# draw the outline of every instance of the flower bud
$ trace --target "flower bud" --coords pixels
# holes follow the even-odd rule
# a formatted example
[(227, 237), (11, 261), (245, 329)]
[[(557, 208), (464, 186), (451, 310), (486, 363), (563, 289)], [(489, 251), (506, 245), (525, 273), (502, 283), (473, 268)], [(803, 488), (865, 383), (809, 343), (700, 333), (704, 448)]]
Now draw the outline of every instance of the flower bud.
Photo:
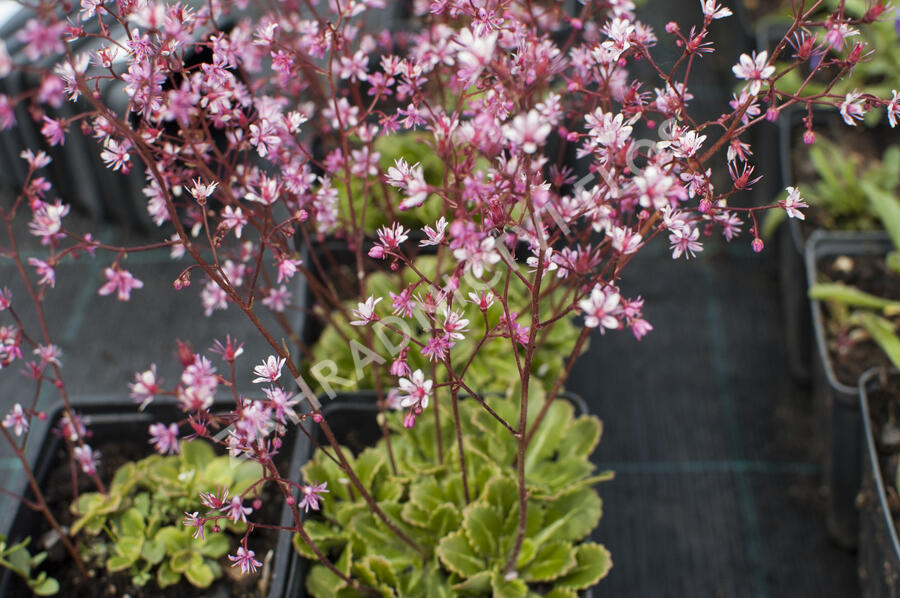
[(317, 413), (313, 414), (313, 421), (316, 423), (320, 423), (323, 421), (323, 417), (320, 413)]
[(712, 207), (712, 201), (708, 198), (704, 198), (700, 201), (698, 209), (701, 213), (705, 214), (709, 213)]
[(774, 122), (777, 120), (779, 112), (774, 106), (768, 108), (765, 115), (766, 120), (770, 122)]
[(288, 496), (286, 499), (286, 503), (290, 506), (292, 506), (296, 503), (296, 499), (292, 496)]
[(815, 141), (815, 133), (811, 130), (806, 130), (803, 135), (803, 140), (804, 144), (808, 145), (812, 145)]
[(369, 250), (368, 255), (370, 258), (377, 259), (384, 259), (384, 250), (383, 246), (379, 245), (375, 245)]
[(252, 505), (254, 510), (258, 510), (262, 508), (263, 504), (261, 499), (257, 498), (253, 501)]
[(679, 27), (677, 23), (673, 21), (671, 21), (666, 24), (665, 28), (666, 32), (672, 34), (678, 31), (679, 31)]
[(762, 251), (764, 247), (763, 241), (758, 236), (752, 241), (751, 245), (754, 252), (758, 253)]

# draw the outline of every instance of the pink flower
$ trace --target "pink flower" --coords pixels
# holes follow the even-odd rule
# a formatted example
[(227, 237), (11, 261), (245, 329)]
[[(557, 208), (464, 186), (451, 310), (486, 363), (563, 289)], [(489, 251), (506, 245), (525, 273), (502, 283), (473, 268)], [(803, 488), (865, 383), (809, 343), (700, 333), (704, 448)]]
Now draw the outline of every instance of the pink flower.
[(438, 336), (430, 338), (425, 347), (421, 349), (421, 353), (427, 357), (428, 357), (431, 362), (442, 361), (446, 356), (453, 344), (452, 339), (447, 336)]
[(156, 364), (151, 364), (150, 369), (140, 372), (136, 372), (134, 376), (135, 381), (129, 384), (130, 394), (131, 398), (140, 405), (138, 410), (142, 410), (153, 400), (154, 396), (161, 393), (161, 389), (159, 385), (161, 381), (157, 379)]
[(418, 369), (408, 378), (399, 378), (400, 405), (403, 407), (413, 407), (420, 411), (428, 406), (429, 399), (432, 393), (433, 380), (425, 380), (424, 373)]
[(242, 574), (255, 573), (258, 567), (262, 567), (262, 563), (256, 560), (254, 551), (245, 549), (243, 546), (238, 548), (236, 556), (228, 555), (229, 560), (233, 562), (232, 567), (240, 565)]
[(178, 437), (178, 426), (173, 423), (168, 426), (162, 423), (156, 423), (149, 426), (150, 442), (158, 454), (174, 454), (179, 452)]
[(270, 288), (265, 298), (263, 298), (262, 303), (270, 309), (275, 312), (281, 313), (285, 311), (286, 307), (290, 302), (292, 294), (285, 285), (280, 285), (279, 288)]
[(388, 291), (392, 301), (392, 313), (397, 316), (406, 317), (410, 317), (411, 316), (416, 305), (416, 302), (411, 299), (412, 292), (410, 288), (405, 288), (400, 294), (396, 294), (391, 291)]
[(3, 287), (3, 289), (0, 289), (0, 311), (4, 311), (10, 307), (12, 298), (12, 294), (8, 287)]
[(669, 238), (671, 244), (672, 256), (675, 260), (683, 255), (688, 259), (695, 256), (695, 253), (703, 250), (702, 244), (698, 241), (700, 231), (696, 228), (687, 227), (680, 229), (671, 231)]
[(887, 107), (887, 114), (890, 126), (894, 128), (896, 124), (898, 115), (900, 112), (900, 93), (896, 90), (892, 90), (892, 98)]
[(512, 122), (504, 125), (503, 130), (504, 137), (514, 146), (529, 154), (537, 152), (538, 147), (543, 146), (552, 129), (551, 125), (534, 109), (525, 114), (520, 114), (515, 117)]
[(600, 284), (596, 284), (592, 290), (590, 296), (579, 302), (579, 306), (585, 314), (585, 326), (589, 328), (616, 329), (620, 327), (618, 316), (621, 309), (619, 304), (621, 298), (618, 292), (612, 287), (604, 287)]
[(717, 5), (717, 0), (700, 0), (702, 11), (705, 17), (711, 20), (724, 18), (733, 14), (731, 10), (726, 7)]
[(76, 446), (73, 451), (75, 460), (79, 463), (83, 472), (88, 475), (94, 475), (96, 472), (96, 466), (99, 460), (99, 453), (91, 449), (87, 444), (83, 446)]
[(297, 271), (297, 267), (303, 264), (302, 259), (292, 259), (282, 256), (278, 261), (277, 269), (278, 273), (277, 282), (280, 283), (286, 280), (290, 280), (294, 276)]
[(44, 124), (40, 133), (46, 137), (51, 146), (64, 145), (65, 141), (65, 131), (60, 121), (44, 116), (43, 118)]
[(788, 197), (780, 203), (787, 213), (789, 217), (797, 218), (803, 220), (805, 219), (805, 215), (799, 209), (809, 207), (807, 203), (800, 197), (799, 189), (790, 186), (785, 189), (788, 193)]
[(38, 282), (39, 285), (48, 285), (51, 287), (55, 287), (55, 271), (53, 267), (45, 261), (33, 257), (28, 259), (29, 265), (35, 267), (37, 275), (41, 277)]
[(427, 225), (422, 229), (427, 238), (419, 242), (420, 247), (429, 246), (435, 246), (440, 244), (443, 240), (447, 225), (447, 221), (442, 215), (436, 223), (434, 229)]
[(352, 315), (358, 319), (350, 321), (350, 324), (354, 326), (364, 326), (378, 320), (378, 316), (375, 312), (375, 305), (383, 299), (380, 297), (376, 299), (374, 296), (370, 296), (365, 302), (359, 302), (357, 308), (353, 310)]
[(192, 181), (193, 185), (188, 191), (194, 198), (198, 202), (202, 203), (213, 194), (218, 185), (218, 182), (213, 182), (209, 184), (205, 184), (200, 181), (202, 180), (198, 178)]
[(767, 65), (768, 59), (768, 52), (764, 51), (758, 54), (754, 51), (752, 55), (742, 54), (739, 59), (739, 63), (731, 67), (736, 77), (741, 79), (750, 81), (749, 88), (749, 94), (754, 95), (759, 94), (763, 81), (774, 75), (776, 68), (772, 65)]
[(204, 539), (204, 531), (205, 519), (199, 516), (198, 512), (189, 513), (185, 512), (185, 517), (182, 524), (188, 527), (194, 527), (193, 537), (200, 540)]
[(321, 494), (330, 492), (326, 489), (327, 485), (327, 481), (320, 484), (313, 482), (313, 484), (304, 486), (301, 489), (302, 498), (298, 504), (298, 508), (303, 508), (305, 513), (310, 509), (317, 510), (320, 508), (319, 501), (322, 500)]
[(845, 99), (841, 104), (840, 108), (840, 112), (845, 123), (851, 126), (856, 126), (856, 120), (863, 120), (865, 113), (863, 105), (862, 94), (859, 90), (854, 90), (846, 94)]
[(127, 140), (123, 141), (121, 144), (112, 138), (108, 138), (104, 144), (104, 148), (101, 153), (101, 159), (105, 162), (107, 167), (116, 171), (120, 170), (127, 174), (130, 170), (130, 155), (131, 143)]
[(252, 513), (253, 509), (250, 507), (244, 507), (240, 497), (234, 495), (224, 508), (222, 512), (231, 519), (234, 523), (247, 522), (246, 515)]
[(494, 296), (492, 292), (488, 291), (483, 291), (479, 293), (471, 292), (468, 295), (471, 302), (477, 305), (481, 311), (485, 311), (493, 305), (494, 301)]
[(62, 236), (60, 232), (62, 225), (61, 221), (69, 212), (70, 206), (57, 201), (53, 204), (49, 204), (42, 201), (35, 200), (32, 204), (33, 213), (31, 222), (29, 222), (29, 228), (32, 235), (40, 237), (43, 245), (49, 245), (53, 239)]
[(105, 296), (110, 294), (114, 291), (117, 291), (117, 297), (119, 301), (126, 301), (130, 300), (130, 294), (133, 289), (138, 289), (143, 288), (144, 284), (141, 280), (135, 278), (130, 272), (117, 268), (111, 268), (109, 267), (104, 270), (107, 281), (99, 290), (98, 295)]
[(230, 230), (234, 230), (235, 237), (239, 239), (241, 238), (242, 228), (248, 224), (248, 218), (242, 211), (240, 207), (233, 208), (230, 205), (225, 207), (221, 215), (221, 221), (223, 226)]
[(278, 358), (271, 354), (266, 361), (254, 368), (254, 372), (257, 376), (252, 383), (260, 383), (275, 382), (280, 378), (282, 368), (286, 362), (285, 358)]
[(469, 320), (462, 317), (464, 313), (457, 311), (450, 312), (449, 308), (444, 307), (444, 322), (442, 327), (446, 336), (453, 340), (462, 340), (469, 324)]
[(16, 403), (12, 410), (4, 419), (2, 425), (7, 428), (12, 428), (16, 436), (20, 436), (28, 430), (29, 426), (29, 421), (20, 404)]

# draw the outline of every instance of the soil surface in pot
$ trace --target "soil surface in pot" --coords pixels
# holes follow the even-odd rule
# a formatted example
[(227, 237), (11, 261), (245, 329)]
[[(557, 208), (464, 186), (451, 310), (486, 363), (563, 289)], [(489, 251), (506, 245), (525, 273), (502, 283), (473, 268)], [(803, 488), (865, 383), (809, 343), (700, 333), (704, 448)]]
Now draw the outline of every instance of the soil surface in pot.
[[(255, 574), (242, 575), (239, 568), (233, 568), (225, 555), (219, 562), (223, 570), (223, 576), (206, 589), (196, 588), (184, 579), (175, 585), (161, 590), (152, 579), (145, 587), (134, 586), (128, 573), (110, 573), (103, 567), (93, 568), (94, 578), (85, 580), (58, 543), (49, 553), (45, 566), (49, 574), (58, 580), (66, 597), (77, 598), (176, 598), (199, 596), (207, 598), (227, 598), (231, 597), (264, 598), (266, 589), (261, 586), (263, 567)], [(68, 507), (72, 504), (72, 474), (65, 452), (65, 447), (61, 447), (48, 474), (45, 486), (48, 505), (63, 527), (68, 528), (75, 520)], [(129, 461), (138, 460), (151, 454), (147, 447), (131, 442), (116, 441), (97, 444), (101, 457), (98, 474), (105, 484), (110, 481), (119, 467)], [(266, 555), (271, 551), (273, 555), (278, 543), (278, 531), (257, 528), (250, 537), (249, 547), (256, 552), (256, 559), (265, 562)], [(263, 494), (263, 509), (254, 513), (253, 520), (270, 523), (279, 521), (283, 501), (268, 487)], [(84, 475), (79, 475), (77, 485), (79, 493), (95, 491), (93, 484)], [(37, 537), (42, 537), (51, 529), (44, 523)], [(81, 536), (81, 541), (89, 541), (90, 537)], [(286, 462), (288, 453), (282, 452)], [(274, 555), (268, 560), (274, 561)]]
[[(825, 302), (823, 306), (823, 316), (825, 320), (826, 342), (834, 373), (839, 382), (849, 386), (855, 386), (862, 373), (874, 366), (890, 366), (890, 362), (885, 353), (862, 328), (848, 323), (841, 323)], [(864, 255), (860, 256), (831, 256), (819, 262), (820, 279), (843, 283), (874, 295), (900, 301), (900, 275), (886, 266), (884, 256)]]

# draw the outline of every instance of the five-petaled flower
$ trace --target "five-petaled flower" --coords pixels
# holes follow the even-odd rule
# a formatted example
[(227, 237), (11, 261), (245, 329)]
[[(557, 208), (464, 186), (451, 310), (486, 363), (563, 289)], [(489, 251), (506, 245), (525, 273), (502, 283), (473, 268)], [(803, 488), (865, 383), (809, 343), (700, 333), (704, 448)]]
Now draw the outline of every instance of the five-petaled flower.
[(7, 414), (3, 421), (3, 426), (7, 428), (12, 428), (16, 436), (20, 436), (29, 429), (29, 422), (28, 418), (20, 404), (16, 403), (11, 412)]
[(118, 268), (107, 267), (104, 271), (107, 281), (98, 291), (99, 295), (105, 296), (117, 291), (117, 297), (119, 301), (126, 301), (130, 300), (130, 294), (133, 289), (141, 289), (145, 284), (140, 280), (136, 278), (128, 271)]
[(433, 381), (425, 379), (424, 373), (420, 369), (416, 369), (409, 378), (400, 378), (399, 382), (400, 404), (403, 407), (410, 407), (420, 411), (427, 408), (432, 391)]
[(788, 194), (787, 198), (780, 203), (787, 213), (789, 217), (797, 218), (802, 220), (805, 219), (805, 215), (799, 209), (809, 207), (807, 203), (801, 198), (799, 189), (791, 186), (787, 186), (786, 190)]
[(149, 426), (150, 442), (158, 454), (174, 454), (179, 452), (178, 437), (178, 426), (174, 423), (167, 425), (160, 423), (156, 423)]
[(330, 492), (327, 489), (327, 482), (319, 483), (315, 481), (310, 485), (306, 485), (301, 488), (301, 499), (298, 504), (298, 508), (303, 508), (306, 513), (310, 508), (314, 510), (319, 510), (319, 502), (322, 498), (321, 494)]
[(228, 555), (228, 559), (232, 561), (232, 567), (240, 565), (242, 574), (255, 573), (258, 567), (262, 567), (262, 563), (255, 559), (255, 552), (247, 549), (242, 546), (237, 549), (236, 555)]
[(742, 54), (739, 59), (739, 63), (732, 67), (734, 74), (740, 79), (750, 81), (749, 86), (749, 94), (754, 95), (759, 93), (763, 82), (775, 73), (776, 67), (772, 65), (768, 65), (768, 52), (764, 51), (757, 54), (754, 50), (753, 55)]
[(617, 329), (621, 326), (618, 316), (621, 310), (620, 303), (621, 297), (615, 289), (597, 284), (593, 288), (589, 297), (582, 300), (579, 305), (585, 315), (585, 326), (589, 328), (613, 329)]
[(251, 382), (256, 383), (269, 383), (277, 381), (280, 377), (282, 368), (284, 366), (286, 359), (270, 355), (262, 364), (255, 366), (254, 373), (257, 377)]
[(365, 302), (359, 302), (357, 308), (353, 310), (352, 314), (355, 320), (350, 321), (350, 324), (354, 326), (364, 326), (378, 320), (378, 316), (375, 312), (375, 305), (382, 300), (382, 297), (375, 298), (374, 296), (369, 296)]

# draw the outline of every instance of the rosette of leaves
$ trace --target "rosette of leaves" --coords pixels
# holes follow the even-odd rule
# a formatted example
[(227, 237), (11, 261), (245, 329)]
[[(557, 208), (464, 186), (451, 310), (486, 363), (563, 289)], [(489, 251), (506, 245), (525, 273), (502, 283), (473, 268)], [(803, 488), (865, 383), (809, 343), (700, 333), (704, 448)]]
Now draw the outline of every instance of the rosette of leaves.
[(35, 571), (46, 558), (47, 552), (42, 552), (32, 555), (27, 547), (31, 540), (30, 536), (13, 545), (8, 545), (6, 536), (0, 533), (0, 566), (10, 570), (24, 580), (35, 596), (47, 596), (56, 595), (60, 588), (58, 581), (48, 575), (46, 571)]
[[(304, 522), (305, 530), (341, 571), (382, 597), (424, 597), (477, 596), (574, 598), (578, 591), (595, 585), (611, 568), (610, 554), (603, 546), (585, 540), (602, 516), (602, 502), (593, 484), (613, 477), (610, 471), (596, 476), (589, 457), (601, 437), (601, 421), (593, 416), (575, 416), (572, 404), (560, 398), (552, 403), (526, 454), (526, 480), (528, 488), (526, 536), (512, 574), (504, 570), (516, 537), (519, 503), (515, 474), (516, 442), (506, 428), (471, 397), (458, 402), (471, 500), (466, 502), (452, 417), (442, 417), (443, 461), (437, 456), (435, 427), (423, 421), (406, 431), (397, 413), (388, 414), (396, 472), (392, 469), (384, 439), (356, 456), (351, 463), (382, 509), (425, 550), (419, 555), (391, 533), (349, 486), (339, 467), (320, 450), (302, 469), (306, 482), (328, 482), (329, 491), (318, 514)], [(319, 563), (311, 565), (306, 582), (308, 592), (319, 598), (364, 596)], [(507, 421), (517, 418), (517, 401), (497, 397), (487, 401)], [(529, 397), (529, 414), (538, 413), (545, 395), (535, 386)], [(297, 534), (293, 545), (308, 560), (316, 557)]]
[[(403, 199), (401, 192), (383, 181), (377, 176), (353, 176), (350, 181), (355, 217), (351, 219), (350, 198), (343, 178), (336, 177), (333, 183), (339, 194), (338, 213), (341, 220), (361, 222), (366, 235), (374, 235), (380, 227), (396, 221), (408, 227), (417, 229), (435, 222), (441, 215), (440, 202), (426, 202), (421, 206), (401, 212), (397, 208)], [(429, 185), (439, 186), (443, 185), (444, 164), (431, 145), (433, 141), (430, 134), (419, 132), (404, 132), (380, 137), (374, 141), (372, 150), (380, 154), (378, 162), (380, 172), (387, 172), (400, 157), (412, 166), (418, 163), (422, 166), (425, 180)], [(369, 195), (369, 201), (362, 219), (363, 210), (367, 191)]]
[(213, 522), (207, 522), (203, 540), (191, 537), (195, 528), (183, 525), (184, 514), (203, 510), (199, 497), (200, 492), (216, 492), (219, 487), (227, 488), (233, 496), (245, 491), (262, 475), (261, 466), (255, 462), (235, 460), (227, 456), (217, 456), (209, 443), (201, 440), (180, 443), (180, 454), (167, 456), (153, 455), (138, 461), (126, 463), (117, 470), (106, 495), (95, 493), (83, 493), (71, 507), (77, 519), (71, 527), (71, 535), (81, 534), (82, 544), (81, 550), (86, 562), (105, 568), (111, 573), (127, 572), (136, 586), (144, 586), (153, 580), (161, 589), (178, 583), (183, 577), (195, 587), (205, 588), (223, 574), (219, 560), (237, 544), (235, 535), (246, 531), (246, 524), (235, 524), (229, 520), (220, 520), (221, 533), (212, 533)]
[[(311, 365), (328, 360), (336, 364), (338, 375), (347, 381), (342, 390), (375, 389), (374, 368), (380, 368), (383, 381), (387, 376), (398, 347), (403, 344), (403, 336), (380, 322), (372, 324), (375, 359), (368, 353), (367, 328), (353, 326), (335, 313), (312, 349)], [(504, 394), (520, 379), (509, 338), (493, 337), (484, 342), (465, 374), (467, 385), (480, 392)], [(548, 392), (561, 373), (566, 359), (573, 349), (580, 332), (569, 318), (561, 318), (540, 331), (531, 370), (532, 378), (540, 381)], [(461, 310), (469, 321), (468, 332), (450, 351), (451, 363), (458, 363), (467, 358), (483, 338), (486, 320), (488, 328), (496, 327), (504, 311), (498, 299), (484, 316), (479, 307), (469, 300), (468, 293), (475, 290), (465, 278), (461, 277), (458, 298), (452, 302), (452, 309)], [(376, 305), (376, 312), (382, 319), (391, 315), (390, 292), (405, 288), (420, 278), (413, 270), (404, 267), (400, 273), (376, 272), (366, 277), (366, 294), (386, 298)], [(510, 311), (521, 314), (515, 322), (530, 327), (530, 299), (524, 284), (515, 276), (510, 276), (508, 299)], [(412, 370), (432, 371), (431, 364), (415, 343), (409, 343), (407, 362)], [(552, 306), (559, 306), (564, 299), (565, 290), (559, 288), (540, 301), (541, 317), (545, 321), (550, 315)], [(416, 269), (433, 281), (438, 263), (436, 256), (418, 256), (414, 262)], [(432, 331), (422, 326), (416, 317), (406, 319), (411, 335), (420, 342), (427, 343)], [(348, 314), (357, 304), (351, 300), (344, 305)], [(446, 373), (439, 367), (437, 382), (443, 382)], [(356, 342), (356, 350), (347, 350), (351, 340)], [(427, 292), (427, 288), (420, 286), (422, 293)], [(356, 367), (360, 363), (368, 363), (363, 367)]]

